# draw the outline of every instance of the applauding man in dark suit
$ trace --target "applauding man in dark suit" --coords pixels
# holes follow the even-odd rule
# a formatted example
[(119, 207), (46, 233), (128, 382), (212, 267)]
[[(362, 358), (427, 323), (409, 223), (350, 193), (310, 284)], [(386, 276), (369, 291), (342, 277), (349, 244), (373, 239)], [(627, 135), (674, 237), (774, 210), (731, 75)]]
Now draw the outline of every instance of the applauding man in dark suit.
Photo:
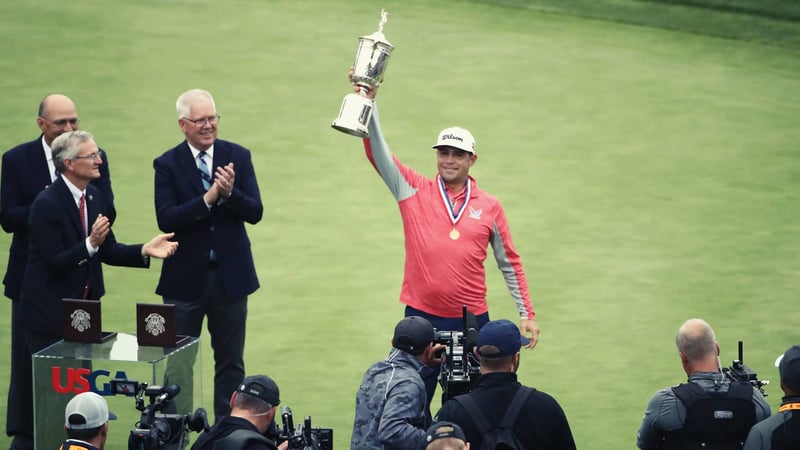
[[(15, 393), (19, 391), (15, 386), (21, 375), (15, 371), (25, 365), (24, 337), (21, 325), (21, 304), (19, 300), (23, 276), (28, 257), (28, 217), (31, 205), (38, 194), (58, 178), (52, 156), (51, 144), (55, 138), (63, 133), (78, 129), (80, 121), (74, 102), (62, 94), (49, 94), (40, 103), (36, 121), (41, 133), (37, 139), (19, 145), (5, 152), (2, 157), (2, 175), (0, 179), (0, 222), (4, 231), (13, 234), (8, 263), (3, 281), (5, 288), (4, 294), (12, 300), (11, 339), (11, 370), (7, 411), (17, 411), (21, 404), (30, 404), (29, 400), (16, 398)], [(13, 438), (11, 449), (24, 449), (33, 447), (31, 424), (16, 414), (7, 414), (6, 433)], [(115, 217), (114, 202), (106, 155), (101, 148), (100, 153), (104, 162), (100, 167), (100, 176), (90, 182), (100, 190), (106, 204), (106, 213), (112, 224)]]
[(101, 263), (119, 266), (149, 267), (149, 257), (166, 258), (175, 253), (178, 243), (169, 241), (173, 234), (160, 234), (146, 244), (128, 245), (117, 242), (111, 229), (106, 203), (101, 192), (88, 182), (100, 176), (100, 167), (103, 161), (92, 135), (84, 131), (70, 131), (53, 140), (52, 151), (55, 167), (61, 175), (54, 183), (38, 195), (31, 206), (29, 219), (30, 241), (30, 253), (24, 275), (21, 294), (23, 327), (28, 361), (24, 369), (27, 371), (20, 397), (28, 401), (14, 412), (32, 423), (32, 379), (30, 358), (32, 354), (62, 338), (61, 298), (101, 299), (105, 292)]
[(194, 89), (181, 94), (176, 104), (179, 125), (186, 139), (154, 161), (155, 177), (155, 207), (160, 229), (174, 231), (180, 246), (174, 257), (164, 262), (157, 291), (167, 303), (176, 305), (177, 334), (200, 336), (203, 320), (207, 317), (215, 363), (214, 392), (214, 410), (217, 421), (230, 413), (229, 399), (245, 375), (243, 357), (248, 296), (259, 287), (245, 223), (255, 224), (261, 220), (263, 209), (250, 152), (242, 146), (217, 138), (219, 119), (213, 98), (208, 91)]

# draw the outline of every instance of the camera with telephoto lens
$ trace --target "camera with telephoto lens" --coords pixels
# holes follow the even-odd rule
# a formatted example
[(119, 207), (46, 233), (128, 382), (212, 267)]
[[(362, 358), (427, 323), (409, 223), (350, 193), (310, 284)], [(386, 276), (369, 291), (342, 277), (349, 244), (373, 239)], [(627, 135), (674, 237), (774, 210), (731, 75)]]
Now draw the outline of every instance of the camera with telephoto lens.
[(759, 380), (755, 371), (743, 363), (743, 341), (738, 341), (738, 359), (732, 361), (732, 365), (728, 368), (723, 368), (722, 370), (726, 377), (733, 381), (744, 381), (749, 383), (754, 387), (758, 389), (765, 398), (767, 395), (763, 387), (769, 384), (769, 380)]
[(294, 426), (291, 407), (283, 406), (281, 415), (282, 421), (282, 429), (278, 437), (279, 442), (288, 441), (288, 449), (317, 450), (332, 450), (333, 446), (333, 429), (316, 427), (312, 429), (310, 416), (306, 416), (302, 425)]
[[(206, 410), (200, 407), (193, 412), (184, 415), (165, 413), (174, 408), (173, 398), (179, 394), (180, 386), (176, 384), (165, 387), (155, 385), (151, 386), (133, 380), (121, 379), (113, 379), (111, 385), (113, 394), (135, 397), (135, 408), (142, 412), (140, 420), (135, 425), (129, 436), (128, 445), (128, 450), (143, 450), (182, 449), (188, 432), (208, 431), (209, 427)], [(149, 397), (149, 404), (145, 405), (144, 396)]]
[(463, 331), (445, 331), (435, 330), (434, 342), (445, 346), (439, 377), (439, 383), (443, 388), (442, 403), (455, 396), (469, 392), (474, 386), (480, 374), (480, 365), (478, 360), (475, 356), (473, 350), (477, 343), (478, 332), (475, 316), (467, 312), (466, 305), (462, 307)]

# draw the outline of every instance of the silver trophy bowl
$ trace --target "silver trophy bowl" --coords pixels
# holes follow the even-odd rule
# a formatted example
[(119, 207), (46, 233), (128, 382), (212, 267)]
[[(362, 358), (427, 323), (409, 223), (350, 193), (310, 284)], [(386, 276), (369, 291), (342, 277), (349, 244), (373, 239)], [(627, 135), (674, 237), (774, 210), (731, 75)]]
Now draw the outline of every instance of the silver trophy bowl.
[(361, 36), (353, 65), (352, 84), (358, 88), (358, 93), (351, 93), (344, 97), (337, 119), (332, 122), (332, 127), (337, 130), (361, 138), (368, 137), (368, 126), (374, 106), (373, 100), (367, 97), (366, 93), (372, 88), (378, 86), (382, 82), (389, 58), (394, 48), (386, 39), (382, 31), (387, 19), (388, 14), (382, 9), (378, 31), (368, 36)]

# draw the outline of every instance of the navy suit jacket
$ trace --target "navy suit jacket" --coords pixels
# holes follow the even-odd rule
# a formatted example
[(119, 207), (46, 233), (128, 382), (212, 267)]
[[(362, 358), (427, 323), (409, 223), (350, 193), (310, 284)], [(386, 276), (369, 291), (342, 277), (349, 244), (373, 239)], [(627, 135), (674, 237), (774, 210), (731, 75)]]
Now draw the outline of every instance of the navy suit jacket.
[[(29, 225), (30, 252), (22, 286), (21, 298), (24, 329), (41, 334), (60, 336), (62, 323), (61, 298), (83, 298), (85, 283), (89, 282), (89, 299), (100, 299), (105, 293), (101, 262), (117, 266), (148, 267), (150, 262), (141, 256), (141, 245), (127, 245), (116, 242), (113, 232), (109, 231), (108, 235), (96, 254), (90, 257), (86, 248), (84, 233), (76, 203), (63, 178), (59, 177), (55, 182), (37, 196), (30, 208)], [(91, 185), (86, 188), (86, 208), (89, 228), (100, 214), (106, 215), (106, 202), (98, 189)]]
[(263, 213), (260, 193), (252, 163), (250, 151), (237, 144), (217, 139), (214, 145), (212, 171), (233, 161), (235, 174), (234, 187), (229, 198), (212, 206), (209, 211), (202, 197), (205, 192), (197, 166), (187, 142), (183, 142), (154, 160), (155, 178), (155, 208), (159, 228), (165, 232), (175, 232), (175, 238), (179, 243), (176, 253), (171, 257), (163, 261), (161, 274), (156, 293), (168, 298), (186, 301), (192, 301), (200, 296), (205, 286), (200, 280), (205, 280), (209, 270), (209, 252), (213, 248), (226, 294), (230, 297), (242, 297), (254, 292), (259, 286), (252, 255), (250, 242), (245, 229), (245, 222), (254, 224), (260, 221)]
[[(13, 234), (7, 267), (3, 282), (5, 286), (5, 295), (13, 300), (18, 299), (21, 291), (23, 275), (28, 257), (29, 246), (28, 239), (28, 216), (31, 205), (38, 194), (51, 183), (51, 175), (44, 153), (41, 134), (37, 139), (20, 145), (4, 153), (2, 157), (2, 173), (0, 177), (0, 223), (5, 231)], [(105, 200), (107, 216), (113, 223), (116, 215), (108, 165), (107, 154), (101, 150), (103, 163), (100, 167), (100, 177), (91, 183), (100, 190)]]

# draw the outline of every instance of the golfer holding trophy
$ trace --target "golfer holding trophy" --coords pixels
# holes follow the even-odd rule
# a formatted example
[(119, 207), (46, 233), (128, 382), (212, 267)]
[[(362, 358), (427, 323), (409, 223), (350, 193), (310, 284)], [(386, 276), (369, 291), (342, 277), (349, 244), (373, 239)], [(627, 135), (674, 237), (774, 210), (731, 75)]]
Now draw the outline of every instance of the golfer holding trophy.
[[(343, 132), (362, 138), (367, 158), (390, 190), (399, 207), (403, 225), (405, 244), (404, 278), (399, 299), (405, 306), (404, 315), (425, 317), (439, 330), (464, 330), (463, 307), (475, 316), (478, 328), (490, 321), (486, 296), (485, 263), (490, 245), (497, 265), (501, 271), (519, 318), (519, 328), (526, 339), (526, 348), (532, 348), (537, 344), (540, 331), (531, 301), (527, 280), (520, 256), (513, 244), (507, 219), (500, 201), (479, 187), (470, 172), (478, 157), (475, 139), (469, 130), (458, 126), (441, 129), (433, 145), (437, 173), (432, 177), (427, 176), (404, 164), (390, 149), (381, 130), (380, 116), (375, 99), (392, 47), (379, 32), (361, 39), (355, 63), (350, 72), (355, 93), (346, 96), (339, 116), (332, 126)], [(435, 388), (437, 374), (433, 374), (430, 392)], [(381, 30), (386, 20), (385, 11), (380, 24)], [(489, 153), (490, 157), (497, 157), (498, 153)]]
[(351, 81), (358, 89), (358, 93), (352, 93), (345, 96), (337, 119), (333, 121), (332, 127), (342, 132), (361, 138), (368, 137), (368, 126), (374, 105), (373, 100), (367, 97), (367, 92), (381, 83), (385, 72), (390, 55), (394, 48), (386, 39), (383, 33), (383, 28), (387, 20), (388, 13), (382, 9), (378, 31), (368, 36), (359, 37), (359, 44), (355, 59)]

